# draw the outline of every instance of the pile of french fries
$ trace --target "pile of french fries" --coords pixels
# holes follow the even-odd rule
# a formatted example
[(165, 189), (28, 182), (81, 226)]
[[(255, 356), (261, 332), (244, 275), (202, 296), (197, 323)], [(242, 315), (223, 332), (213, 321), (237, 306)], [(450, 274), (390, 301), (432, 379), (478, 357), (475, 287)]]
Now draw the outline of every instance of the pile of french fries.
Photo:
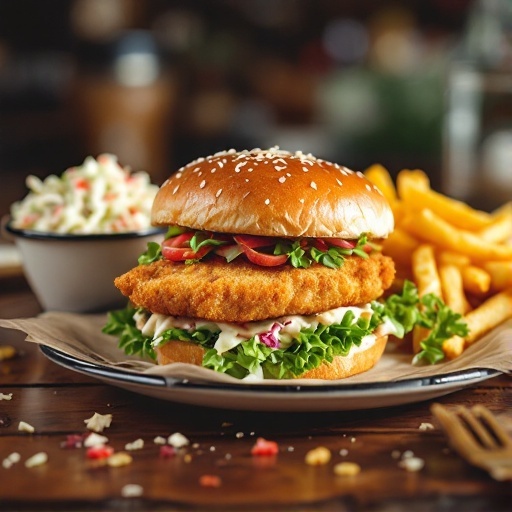
[[(469, 328), (469, 335), (464, 338), (456, 336), (444, 341), (442, 348), (446, 358), (452, 359), (460, 355), (463, 350), (501, 323), (512, 317), (512, 202), (507, 203), (495, 211), (490, 213), (474, 209), (467, 204), (438, 193), (431, 188), (428, 176), (422, 170), (401, 170), (397, 176), (395, 185), (388, 171), (380, 165), (373, 165), (365, 171), (365, 176), (380, 189), (391, 205), (395, 218), (395, 230), (383, 244), (383, 252), (394, 259), (397, 270), (396, 284), (401, 287), (402, 280), (409, 279), (416, 284), (420, 296), (429, 293), (435, 293), (454, 311), (462, 315)], [(424, 328), (416, 328), (413, 333), (413, 352), (421, 351), (420, 342), (428, 335)]]

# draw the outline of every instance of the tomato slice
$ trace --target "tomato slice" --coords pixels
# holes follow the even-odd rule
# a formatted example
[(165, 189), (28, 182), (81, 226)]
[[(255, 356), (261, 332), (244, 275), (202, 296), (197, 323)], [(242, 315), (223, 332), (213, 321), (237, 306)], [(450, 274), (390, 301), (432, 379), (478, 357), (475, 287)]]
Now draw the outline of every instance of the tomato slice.
[(189, 245), (190, 240), (195, 234), (191, 232), (187, 232), (165, 240), (162, 244), (162, 254), (165, 259), (175, 262), (196, 259), (200, 259), (213, 249), (211, 245), (204, 246), (197, 251), (192, 250)]
[(346, 249), (352, 249), (356, 246), (357, 242), (358, 241), (346, 240), (338, 238), (332, 238), (327, 240), (328, 244), (334, 246)]
[(274, 255), (258, 252), (251, 248), (243, 244), (239, 244), (244, 252), (247, 258), (253, 263), (262, 266), (271, 267), (281, 265), (285, 263), (288, 259), (288, 255), (284, 254), (280, 255)]
[(239, 244), (248, 247), (252, 249), (263, 247), (272, 246), (276, 244), (276, 239), (272, 237), (261, 236), (249, 235), (237, 235), (232, 238)]
[(314, 247), (319, 250), (325, 252), (329, 249), (329, 247), (327, 243), (324, 240), (320, 239), (315, 239), (313, 243)]

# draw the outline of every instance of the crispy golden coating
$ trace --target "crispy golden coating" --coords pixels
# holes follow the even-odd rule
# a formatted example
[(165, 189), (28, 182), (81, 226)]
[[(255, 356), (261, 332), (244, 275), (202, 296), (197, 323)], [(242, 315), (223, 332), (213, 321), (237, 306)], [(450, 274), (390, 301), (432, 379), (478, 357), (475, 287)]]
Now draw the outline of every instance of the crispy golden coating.
[(260, 320), (293, 314), (307, 315), (339, 307), (366, 303), (377, 298), (391, 285), (394, 275), (394, 265), (390, 258), (379, 254), (375, 254), (366, 260), (356, 256), (348, 257), (341, 268), (334, 270), (321, 265), (314, 265), (308, 269), (297, 269), (287, 265), (269, 268), (259, 267), (241, 259), (228, 264), (218, 259), (189, 265), (162, 260), (148, 265), (140, 265), (115, 280), (115, 284), (135, 305), (143, 307), (154, 313), (201, 318), (214, 321), (241, 322)]

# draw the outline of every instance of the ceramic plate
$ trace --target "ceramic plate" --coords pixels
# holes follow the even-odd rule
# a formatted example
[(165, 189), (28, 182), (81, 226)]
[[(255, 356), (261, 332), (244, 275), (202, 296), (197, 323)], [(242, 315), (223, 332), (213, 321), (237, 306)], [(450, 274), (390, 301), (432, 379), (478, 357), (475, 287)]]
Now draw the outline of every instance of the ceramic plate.
[(68, 355), (47, 346), (41, 346), (44, 355), (54, 362), (69, 369), (97, 378), (107, 383), (141, 394), (164, 400), (194, 405), (228, 409), (259, 411), (292, 411), (296, 412), (360, 410), (395, 406), (427, 400), (457, 391), (500, 374), (497, 370), (485, 369), (473, 369), (427, 377), (388, 382), (373, 382), (353, 384), (329, 384), (314, 386), (287, 385), (235, 384), (218, 384), (196, 383), (189, 381), (131, 372), (90, 363)]

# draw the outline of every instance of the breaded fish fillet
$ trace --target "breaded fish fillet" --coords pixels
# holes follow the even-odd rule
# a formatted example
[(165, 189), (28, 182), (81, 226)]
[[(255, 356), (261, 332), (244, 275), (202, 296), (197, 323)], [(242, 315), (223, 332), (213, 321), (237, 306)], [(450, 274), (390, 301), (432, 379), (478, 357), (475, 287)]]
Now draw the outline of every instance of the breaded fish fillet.
[(377, 298), (391, 285), (394, 275), (394, 265), (390, 258), (377, 253), (366, 259), (355, 256), (348, 257), (340, 269), (331, 269), (321, 265), (314, 265), (307, 269), (299, 269), (286, 265), (270, 268), (258, 267), (242, 259), (227, 263), (223, 260), (212, 260), (189, 265), (162, 260), (146, 265), (140, 265), (115, 280), (115, 286), (136, 305), (153, 312), (167, 315), (192, 317), (225, 322), (243, 322), (260, 320), (294, 314), (306, 315), (324, 311), (338, 307), (362, 304)]

